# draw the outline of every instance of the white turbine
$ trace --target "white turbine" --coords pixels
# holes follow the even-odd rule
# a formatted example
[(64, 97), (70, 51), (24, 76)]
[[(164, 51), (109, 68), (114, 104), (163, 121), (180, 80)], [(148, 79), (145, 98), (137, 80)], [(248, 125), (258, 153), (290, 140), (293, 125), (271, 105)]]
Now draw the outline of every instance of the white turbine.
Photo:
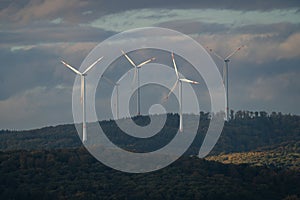
[(175, 83), (168, 94), (165, 98), (166, 100), (175, 89), (179, 81), (180, 84), (179, 89), (179, 116), (180, 114), (179, 129), (181, 133), (183, 130), (183, 125), (182, 108), (183, 103), (182, 98), (182, 82), (184, 82), (194, 84), (199, 84), (199, 82), (190, 80), (185, 78), (180, 78), (177, 68), (176, 63), (174, 58), (174, 54), (172, 52), (172, 58), (173, 64), (177, 79)]
[(207, 47), (208, 50), (212, 53), (218, 58), (224, 62), (223, 71), (223, 83), (226, 89), (226, 103), (225, 108), (226, 106), (225, 115), (225, 120), (228, 121), (229, 121), (229, 104), (228, 95), (229, 97), (228, 88), (228, 63), (230, 62), (230, 58), (235, 54), (242, 48), (245, 46), (243, 45), (241, 46), (229, 54), (225, 57), (223, 57), (219, 55), (210, 48)]
[(134, 80), (137, 79), (137, 113), (138, 117), (140, 114), (140, 89), (139, 84), (140, 86), (139, 73), (139, 68), (140, 68), (144, 65), (156, 59), (154, 57), (147, 60), (137, 65), (133, 62), (131, 58), (122, 50), (121, 51), (126, 58), (131, 64), (134, 68), (134, 75), (133, 79), (132, 84), (136, 81)]
[(116, 86), (116, 103), (115, 101), (116, 109), (116, 118), (119, 119), (119, 88), (120, 84), (118, 82), (114, 82), (108, 78), (103, 75), (101, 76), (109, 83), (114, 86)]
[(103, 57), (101, 57), (89, 66), (83, 73), (79, 72), (79, 71), (70, 65), (63, 61), (61, 61), (61, 63), (70, 69), (77, 74), (80, 75), (81, 79), (81, 100), (82, 108), (83, 118), (82, 122), (83, 134), (83, 141), (84, 143), (87, 142), (87, 138), (86, 123), (86, 115), (85, 111), (86, 107), (85, 100), (85, 76), (86, 76), (88, 71), (92, 69)]

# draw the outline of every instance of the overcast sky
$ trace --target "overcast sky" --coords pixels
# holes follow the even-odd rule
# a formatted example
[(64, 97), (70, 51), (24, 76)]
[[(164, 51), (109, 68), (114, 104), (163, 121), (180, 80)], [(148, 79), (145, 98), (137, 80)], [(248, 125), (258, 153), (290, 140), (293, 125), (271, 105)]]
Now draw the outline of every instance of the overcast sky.
[[(298, 0), (284, 1), (280, 0), (268, 1), (240, 1), (236, 2), (231, 0), (219, 1), (197, 1), (168, 0), (162, 1), (156, 0), (148, 1), (134, 0), (122, 1), (112, 0), (108, 1), (98, 0), (93, 1), (43, 0), (30, 0), (18, 1), (2, 0), (0, 6), (0, 129), (28, 129), (59, 124), (72, 123), (72, 87), (76, 76), (62, 66), (60, 62), (62, 58), (75, 66), (79, 67), (86, 56), (97, 44), (115, 34), (129, 29), (150, 26), (156, 26), (173, 29), (187, 34), (204, 46), (209, 46), (223, 57), (241, 45), (247, 45), (230, 61), (230, 105), (233, 110), (253, 110), (280, 111), (284, 113), (300, 114), (300, 4)], [(222, 64), (216, 57), (212, 57), (221, 70)]]

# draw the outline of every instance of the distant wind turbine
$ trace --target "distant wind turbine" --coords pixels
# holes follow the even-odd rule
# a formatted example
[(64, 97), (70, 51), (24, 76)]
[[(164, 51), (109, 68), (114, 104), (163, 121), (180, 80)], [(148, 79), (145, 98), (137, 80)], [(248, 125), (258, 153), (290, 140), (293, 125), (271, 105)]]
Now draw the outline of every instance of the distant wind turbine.
[(118, 82), (114, 82), (110, 79), (106, 77), (103, 75), (101, 76), (109, 83), (114, 86), (116, 86), (116, 116), (118, 120), (119, 118), (119, 88), (120, 84)]
[(133, 84), (137, 78), (137, 114), (139, 117), (140, 113), (140, 88), (139, 84), (140, 86), (139, 73), (139, 68), (140, 68), (144, 65), (156, 59), (154, 57), (147, 60), (137, 65), (133, 62), (131, 58), (122, 50), (121, 51), (126, 58), (131, 64), (134, 68), (134, 75), (132, 83)]
[(92, 69), (103, 57), (101, 57), (89, 66), (83, 73), (79, 72), (79, 71), (70, 65), (63, 61), (61, 61), (61, 63), (70, 69), (77, 74), (80, 75), (81, 79), (81, 100), (83, 116), (82, 129), (83, 127), (83, 143), (87, 142), (87, 138), (86, 123), (86, 115), (85, 108), (86, 110), (85, 97), (85, 76), (86, 76), (88, 71)]
[(228, 63), (230, 62), (230, 58), (234, 55), (245, 46), (243, 45), (241, 46), (229, 54), (225, 58), (219, 55), (214, 51), (211, 48), (207, 47), (208, 50), (212, 53), (218, 58), (224, 62), (223, 71), (223, 82), (226, 89), (226, 103), (225, 120), (228, 121), (229, 121), (229, 104), (228, 95), (229, 97), (228, 88)]
[(180, 78), (177, 68), (176, 63), (174, 58), (174, 54), (172, 52), (172, 58), (173, 64), (177, 79), (175, 83), (168, 94), (165, 98), (166, 100), (175, 89), (178, 83), (180, 84), (179, 89), (179, 108), (180, 122), (179, 129), (181, 133), (183, 130), (183, 125), (182, 108), (183, 104), (182, 97), (182, 83), (184, 82), (194, 84), (199, 84), (199, 82), (194, 81), (184, 78)]

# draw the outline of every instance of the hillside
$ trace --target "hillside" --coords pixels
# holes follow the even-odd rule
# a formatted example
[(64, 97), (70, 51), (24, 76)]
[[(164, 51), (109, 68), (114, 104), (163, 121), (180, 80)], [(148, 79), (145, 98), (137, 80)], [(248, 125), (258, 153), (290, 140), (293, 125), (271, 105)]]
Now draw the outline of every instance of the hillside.
[(208, 161), (194, 157), (183, 157), (171, 165), (161, 170), (155, 172), (143, 174), (129, 174), (116, 171), (105, 166), (96, 160), (87, 152), (83, 148), (77, 149), (52, 150), (50, 151), (43, 150), (2, 152), (0, 155), (0, 198), (3, 199), (173, 199), (216, 199), (220, 200), (247, 199), (253, 199), (260, 200), (268, 199), (277, 200), (295, 198), (300, 196), (300, 171), (294, 170), (286, 170), (274, 169), (263, 167), (253, 167), (246, 165), (234, 165), (230, 164), (226, 165), (212, 161)]
[[(264, 147), (278, 145), (285, 142), (290, 143), (296, 142), (300, 140), (300, 116), (284, 115), (280, 113), (273, 113), (269, 115), (263, 111), (259, 113), (246, 111), (239, 111), (234, 114), (234, 119), (225, 123), (224, 129), (218, 142), (211, 153), (211, 155), (217, 155), (221, 153), (256, 151)], [(77, 148), (82, 146), (74, 125), (61, 125), (54, 127), (47, 127), (40, 129), (24, 131), (10, 131), (4, 130), (0, 131), (0, 150), (3, 151), (23, 149), (28, 150), (46, 149)], [(116, 144), (128, 150), (145, 149), (151, 151), (159, 148), (163, 146), (171, 140), (178, 127), (178, 115), (172, 114), (168, 114), (168, 118), (165, 126), (157, 136), (147, 141), (142, 142), (122, 132), (118, 127), (114, 121), (103, 121), (99, 122), (101, 126), (109, 138)], [(197, 154), (208, 126), (209, 122), (208, 113), (201, 113), (198, 132), (196, 137), (187, 154), (192, 155)], [(134, 119), (139, 124), (145, 124), (149, 123), (149, 118), (145, 115)], [(186, 117), (190, 117), (192, 123), (198, 118), (191, 115)], [(126, 122), (131, 119), (121, 119)]]
[(220, 162), (226, 164), (249, 164), (253, 166), (266, 166), (270, 168), (287, 168), (299, 170), (300, 168), (300, 141), (296, 141), (298, 142), (284, 143), (279, 145), (263, 148), (259, 151), (244, 152), (240, 153), (236, 153), (222, 154), (214, 156), (210, 156), (204, 159), (211, 161), (215, 161)]
[[(259, 113), (244, 111), (238, 111), (230, 122), (226, 122), (221, 136), (216, 146), (206, 159), (200, 159), (196, 156), (201, 144), (209, 122), (208, 112), (201, 114), (198, 132), (193, 143), (184, 156), (169, 166), (161, 170), (144, 174), (130, 174), (117, 171), (107, 167), (95, 159), (85, 150), (73, 125), (65, 125), (25, 131), (12, 131), (4, 130), (0, 131), (0, 199), (156, 199), (231, 199), (249, 199), (295, 200), (300, 198), (300, 158), (300, 117), (275, 113), (269, 115), (264, 112)], [(169, 114), (165, 126), (157, 136), (143, 141), (131, 137), (120, 130), (114, 121), (103, 121), (99, 122), (107, 135), (115, 144), (131, 151), (138, 151), (142, 147), (149, 151), (159, 148), (170, 141), (176, 132), (178, 125), (178, 115)], [(132, 119), (139, 125), (145, 125), (149, 123), (149, 117), (143, 116)], [(188, 115), (192, 124), (196, 116)], [(123, 119), (125, 124), (130, 119)]]

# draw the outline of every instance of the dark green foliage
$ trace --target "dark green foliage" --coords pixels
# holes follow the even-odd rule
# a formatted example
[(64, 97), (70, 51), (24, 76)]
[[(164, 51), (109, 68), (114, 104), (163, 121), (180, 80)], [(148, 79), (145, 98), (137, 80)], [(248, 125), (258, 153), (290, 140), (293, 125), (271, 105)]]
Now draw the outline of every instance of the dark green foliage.
[(11, 131), (7, 130), (0, 131), (0, 150), (8, 150), (25, 149), (29, 150), (38, 149), (47, 149), (70, 148), (77, 147), (81, 146), (81, 142), (76, 132), (74, 125), (60, 125), (55, 127), (47, 127), (39, 129), (23, 131)]
[[(231, 113), (235, 118), (225, 124), (222, 134), (217, 144), (210, 155), (216, 155), (222, 153), (240, 152), (255, 151), (262, 147), (276, 145), (286, 142), (292, 142), (299, 141), (300, 137), (300, 116), (285, 115), (273, 112), (270, 116), (265, 112), (259, 112), (239, 111), (235, 113)], [(24, 149), (30, 150), (37, 149), (46, 149), (75, 148), (81, 147), (81, 142), (75, 129), (74, 125), (62, 125), (55, 127), (48, 127), (36, 130), (22, 131), (0, 131), (0, 150), (5, 151), (9, 150)], [(104, 121), (100, 122), (101, 126), (109, 138), (116, 144), (128, 150), (139, 152), (156, 150), (167, 144), (174, 136), (178, 129), (178, 115), (168, 114), (167, 122), (161, 132), (148, 140), (143, 140), (135, 138), (123, 133), (113, 121)], [(193, 143), (187, 153), (189, 155), (196, 155), (201, 145), (209, 123), (209, 113), (201, 112), (198, 133)], [(149, 122), (149, 116), (134, 118), (134, 121), (140, 125), (147, 125)], [(191, 118), (191, 122), (197, 119), (194, 115), (190, 115), (185, 117)], [(130, 119), (124, 119), (125, 121)]]
[(283, 115), (280, 113), (273, 113), (269, 116), (266, 112), (259, 112), (260, 114), (247, 111), (238, 111), (235, 115), (236, 117), (229, 122), (226, 122), (221, 136), (219, 140), (212, 153), (215, 155), (221, 153), (240, 152), (255, 151), (263, 147), (268, 146), (278, 145), (284, 142), (288, 143), (291, 142), (296, 142), (300, 140), (300, 116), (287, 115)]
[[(210, 155), (217, 155), (210, 160), (239, 164), (223, 164), (213, 161), (203, 160), (193, 156), (186, 156), (197, 154), (208, 126), (210, 114), (201, 112), (198, 133), (192, 145), (183, 157), (171, 165), (161, 170), (145, 174), (129, 174), (116, 171), (105, 166), (93, 158), (82, 146), (74, 125), (64, 125), (26, 131), (14, 131), (4, 130), (0, 131), (0, 185), (0, 199), (209, 199), (273, 199), (295, 200), (300, 198), (299, 144), (300, 134), (300, 117), (275, 113), (269, 115), (265, 112), (238, 111), (237, 113), (231, 112), (231, 121), (226, 123), (220, 139)], [(157, 149), (171, 141), (178, 129), (178, 115), (169, 114), (165, 126), (159, 134), (146, 141), (136, 139), (125, 134), (118, 128), (114, 121), (103, 121), (99, 123), (109, 138), (116, 144), (125, 149), (138, 152), (142, 149), (148, 151)], [(149, 123), (149, 116), (132, 119), (139, 125), (144, 126)], [(195, 116), (185, 116), (196, 120)]]
[(299, 197), (300, 193), (300, 172), (296, 170), (287, 170), (273, 169), (262, 167), (251, 167), (247, 165), (226, 165), (211, 161), (202, 160), (195, 157), (184, 157), (174, 163), (166, 168), (155, 172), (143, 174), (129, 174), (116, 171), (105, 166), (96, 160), (81, 147), (80, 149), (58, 150), (53, 150), (49, 151), (43, 150), (4, 152), (0, 153), (0, 199), (209, 199), (250, 199), (270, 199), (274, 200), (278, 199)]

